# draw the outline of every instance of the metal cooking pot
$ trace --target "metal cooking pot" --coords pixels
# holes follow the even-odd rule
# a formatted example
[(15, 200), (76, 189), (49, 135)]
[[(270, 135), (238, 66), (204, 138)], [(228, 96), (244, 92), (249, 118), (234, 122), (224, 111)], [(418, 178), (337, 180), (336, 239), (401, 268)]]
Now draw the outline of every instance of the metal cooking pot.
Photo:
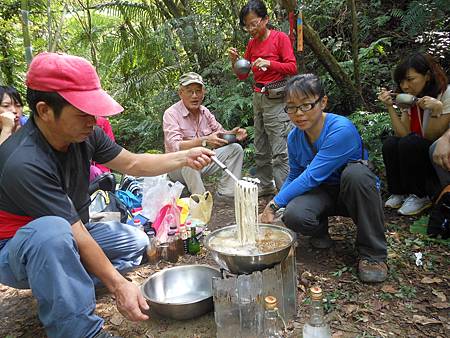
[(217, 236), (222, 232), (227, 231), (236, 227), (236, 225), (229, 226), (218, 229), (210, 233), (204, 240), (204, 246), (209, 249), (215, 261), (223, 268), (234, 274), (249, 274), (256, 271), (260, 271), (272, 267), (285, 259), (296, 242), (296, 233), (285, 227), (272, 224), (259, 224), (260, 228), (268, 227), (275, 231), (281, 231), (288, 235), (290, 239), (290, 243), (284, 247), (272, 252), (262, 254), (242, 255), (220, 252), (212, 248), (210, 244), (211, 240)]
[(251, 62), (246, 59), (242, 59), (244, 58), (237, 60), (233, 66), (236, 73), (240, 75), (244, 75), (249, 73), (251, 68)]
[(208, 265), (185, 265), (165, 269), (150, 276), (141, 287), (141, 291), (149, 306), (156, 312), (162, 316), (178, 320), (184, 320), (197, 317), (209, 312), (213, 309), (212, 288), (212, 277), (220, 277), (221, 274), (219, 270)]

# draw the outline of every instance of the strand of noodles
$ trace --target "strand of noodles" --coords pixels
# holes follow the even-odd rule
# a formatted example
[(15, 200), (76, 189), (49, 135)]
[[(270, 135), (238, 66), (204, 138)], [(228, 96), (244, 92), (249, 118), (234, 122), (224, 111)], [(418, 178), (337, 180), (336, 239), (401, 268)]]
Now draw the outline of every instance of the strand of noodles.
[(251, 245), (256, 243), (257, 231), (258, 207), (258, 189), (257, 185), (249, 181), (239, 180), (235, 185), (235, 213), (236, 217), (238, 241), (239, 241), (241, 245)]

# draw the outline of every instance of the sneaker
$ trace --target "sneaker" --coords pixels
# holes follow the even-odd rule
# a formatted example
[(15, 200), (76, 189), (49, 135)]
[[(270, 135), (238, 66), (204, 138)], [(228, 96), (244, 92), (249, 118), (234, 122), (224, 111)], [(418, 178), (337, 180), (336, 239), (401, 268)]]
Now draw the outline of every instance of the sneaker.
[(102, 329), (92, 338), (121, 338), (123, 337), (113, 335), (110, 333)]
[(426, 196), (422, 198), (420, 198), (413, 194), (409, 195), (411, 196), (408, 196), (401, 207), (397, 212), (403, 215), (415, 215), (432, 206), (432, 203), (430, 199)]
[(264, 187), (258, 188), (258, 197), (268, 196), (269, 195), (274, 195), (276, 194), (276, 190), (274, 186), (266, 186), (268, 187)]
[(360, 280), (364, 282), (374, 283), (383, 282), (387, 277), (387, 273), (388, 269), (385, 262), (380, 262), (372, 261), (365, 259), (360, 259), (358, 266), (358, 275)]
[(385, 203), (385, 207), (396, 209), (400, 208), (405, 200), (406, 196), (407, 195), (402, 195), (392, 194)]
[(329, 234), (327, 232), (326, 234), (318, 237), (311, 237), (310, 239), (310, 243), (314, 248), (319, 249), (327, 249), (331, 247), (333, 243), (333, 242)]

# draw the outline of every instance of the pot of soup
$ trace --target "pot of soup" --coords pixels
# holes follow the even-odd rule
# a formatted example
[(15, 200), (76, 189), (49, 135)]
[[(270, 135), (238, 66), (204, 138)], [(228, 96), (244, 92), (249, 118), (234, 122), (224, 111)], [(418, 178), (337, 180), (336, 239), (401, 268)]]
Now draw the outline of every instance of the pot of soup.
[(257, 234), (255, 244), (242, 246), (237, 238), (237, 226), (233, 225), (221, 228), (210, 233), (204, 240), (204, 246), (211, 252), (212, 256), (219, 266), (234, 274), (249, 274), (256, 271), (260, 271), (271, 267), (282, 262), (287, 256), (289, 252), (296, 242), (296, 234), (291, 230), (282, 226), (271, 224), (259, 224), (259, 228)]

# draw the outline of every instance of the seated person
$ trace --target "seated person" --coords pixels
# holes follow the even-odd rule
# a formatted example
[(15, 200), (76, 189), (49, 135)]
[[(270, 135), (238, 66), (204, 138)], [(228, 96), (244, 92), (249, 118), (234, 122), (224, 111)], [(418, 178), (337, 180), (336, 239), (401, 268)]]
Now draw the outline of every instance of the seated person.
[[(91, 162), (89, 181), (91, 182), (97, 177), (103, 174), (103, 173), (107, 173), (111, 172), (110, 169), (101, 164), (95, 162)], [(108, 119), (104, 117), (99, 116), (97, 119), (96, 123), (98, 127), (102, 129), (109, 138), (114, 142), (115, 142), (115, 138), (112, 129), (111, 125)]]
[(449, 185), (450, 185), (450, 129), (449, 129), (437, 140), (436, 140), (430, 148), (430, 158), (432, 159), (435, 170), (439, 179), (441, 189)]
[(438, 178), (429, 157), (429, 149), (433, 142), (437, 139), (447, 130), (450, 120), (450, 90), (447, 77), (443, 69), (430, 55), (423, 53), (414, 53), (402, 61), (395, 69), (394, 76), (398, 92), (414, 95), (419, 99), (408, 108), (402, 109), (400, 118), (397, 112), (392, 92), (383, 88), (378, 98), (384, 103), (389, 113), (395, 136), (388, 137), (383, 144), (382, 153), (385, 166), (388, 190), (392, 194), (385, 203), (385, 207), (398, 208), (398, 213), (405, 215), (415, 215), (431, 206), (430, 197), (437, 192)]
[(360, 279), (365, 282), (383, 282), (387, 276), (387, 247), (384, 231), (384, 218), (380, 194), (377, 185), (377, 177), (372, 173), (363, 160), (367, 156), (364, 151), (361, 138), (355, 126), (345, 117), (322, 111), (327, 105), (327, 97), (318, 76), (311, 74), (302, 74), (289, 79), (286, 89), (286, 106), (285, 110), (295, 127), (288, 135), (289, 174), (280, 191), (267, 205), (260, 217), (262, 223), (272, 223), (277, 210), (284, 207), (283, 221), (286, 226), (304, 235), (311, 236), (311, 244), (318, 248), (326, 248), (331, 246), (332, 242), (328, 232), (328, 217), (335, 215), (350, 216), (357, 226), (356, 246), (361, 257), (358, 267)]
[(8, 86), (0, 86), (0, 144), (1, 144), (10, 136), (16, 131), (26, 122), (26, 118), (23, 115), (23, 104), (20, 95), (14, 87)]
[(8, 139), (0, 148), (0, 283), (17, 288), (30, 288), (38, 303), (38, 314), (49, 337), (74, 337), (101, 338), (111, 337), (102, 328), (104, 321), (95, 312), (96, 305), (94, 283), (100, 281), (115, 297), (118, 310), (127, 318), (133, 321), (145, 320), (149, 317), (143, 312), (149, 308), (138, 287), (121, 275), (118, 271), (139, 265), (149, 241), (146, 234), (135, 227), (116, 222), (88, 223), (90, 198), (88, 193), (90, 160), (103, 164), (108, 168), (135, 176), (149, 176), (158, 175), (186, 166), (199, 170), (211, 162), (212, 151), (203, 147), (167, 154), (134, 154), (116, 144), (99, 128), (94, 128), (97, 116), (107, 116), (119, 113), (124, 109), (101, 88), (99, 79), (94, 67), (84, 58), (58, 53), (42, 53), (34, 57), (29, 67), (26, 79), (27, 89), (27, 101), (32, 113), (28, 122)]
[[(244, 140), (247, 136), (246, 129), (237, 127), (230, 131), (226, 131), (205, 106), (201, 105), (205, 94), (205, 86), (202, 78), (198, 73), (190, 72), (180, 76), (180, 86), (178, 92), (180, 100), (165, 111), (163, 118), (163, 125), (166, 153), (188, 149), (199, 146), (214, 148), (217, 158), (226, 165), (237, 178), (241, 178), (241, 173), (244, 153), (240, 143), (229, 143), (220, 137), (220, 133), (235, 133), (238, 141)], [(169, 173), (169, 179), (179, 181), (186, 185), (191, 194), (201, 194), (206, 191), (202, 179), (202, 175), (210, 175), (221, 169), (216, 164), (212, 163), (199, 172), (188, 167), (184, 167)], [(217, 188), (216, 198), (228, 199), (234, 197), (234, 180), (224, 172)]]

